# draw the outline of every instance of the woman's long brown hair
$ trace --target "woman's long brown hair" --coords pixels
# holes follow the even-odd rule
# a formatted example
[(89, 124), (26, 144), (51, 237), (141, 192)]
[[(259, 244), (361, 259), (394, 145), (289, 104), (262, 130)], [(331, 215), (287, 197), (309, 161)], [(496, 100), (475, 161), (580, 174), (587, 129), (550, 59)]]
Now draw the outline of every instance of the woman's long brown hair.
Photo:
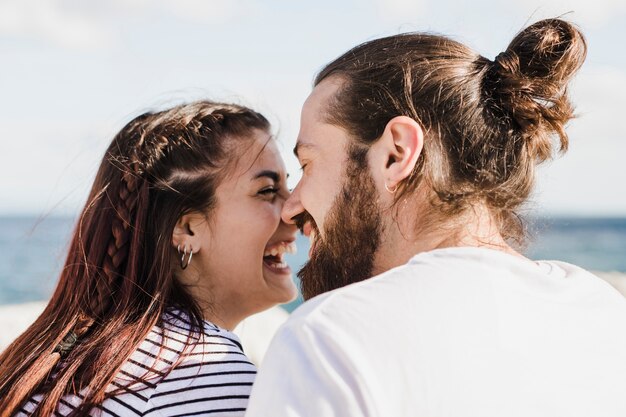
[(181, 215), (195, 211), (209, 214), (215, 203), (215, 190), (221, 177), (233, 162), (232, 150), (255, 129), (269, 130), (269, 123), (263, 116), (243, 106), (201, 101), (154, 113), (146, 113), (129, 122), (114, 138), (102, 161), (86, 204), (76, 225), (65, 264), (52, 298), (39, 318), (0, 355), (0, 417), (11, 417), (35, 394), (43, 395), (33, 416), (47, 416), (54, 413), (63, 395), (81, 393), (84, 397), (83, 404), (71, 414), (82, 417), (112, 393), (107, 389), (123, 364), (153, 327), (159, 323), (166, 308), (177, 307), (189, 312), (194, 331), (199, 332), (203, 323), (199, 306), (175, 277), (176, 259), (171, 241), (174, 227)]

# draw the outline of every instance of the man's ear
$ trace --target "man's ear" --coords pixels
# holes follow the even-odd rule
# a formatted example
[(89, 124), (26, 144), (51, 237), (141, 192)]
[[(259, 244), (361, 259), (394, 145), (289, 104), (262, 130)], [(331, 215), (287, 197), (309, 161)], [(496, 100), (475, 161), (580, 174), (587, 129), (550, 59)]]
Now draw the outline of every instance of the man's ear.
[(379, 155), (378, 159), (381, 172), (385, 185), (388, 190), (395, 190), (400, 183), (410, 175), (414, 168), (423, 149), (424, 135), (421, 125), (412, 118), (405, 116), (396, 116), (388, 122), (382, 135), (376, 144)]
[(172, 235), (172, 243), (173, 247), (178, 248), (182, 251), (186, 248), (187, 252), (192, 251), (195, 253), (199, 252), (203, 243), (202, 241), (196, 233), (201, 226), (206, 220), (198, 213), (188, 213), (179, 218), (174, 228)]

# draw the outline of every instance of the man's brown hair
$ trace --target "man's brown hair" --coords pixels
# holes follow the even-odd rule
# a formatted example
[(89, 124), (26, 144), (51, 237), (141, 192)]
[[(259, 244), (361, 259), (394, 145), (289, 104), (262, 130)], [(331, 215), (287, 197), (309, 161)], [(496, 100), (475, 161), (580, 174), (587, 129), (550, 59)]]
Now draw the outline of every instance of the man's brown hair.
[(380, 138), (388, 121), (399, 115), (409, 116), (418, 122), (425, 130), (424, 149), (411, 175), (401, 183), (395, 198), (399, 201), (425, 183), (432, 192), (430, 202), (445, 219), (460, 214), (477, 204), (484, 204), (498, 223), (500, 231), (505, 238), (523, 241), (523, 227), (516, 212), (527, 199), (533, 187), (535, 166), (551, 157), (555, 148), (554, 137), (558, 137), (557, 147), (561, 151), (567, 150), (568, 138), (563, 126), (573, 117), (573, 108), (567, 96), (566, 85), (585, 60), (586, 43), (580, 31), (572, 24), (560, 19), (546, 19), (538, 22), (521, 31), (504, 52), (491, 61), (461, 43), (442, 36), (418, 33), (401, 34), (366, 42), (350, 50), (326, 66), (316, 78), (315, 85), (330, 77), (338, 77), (344, 82), (325, 114), (326, 121), (346, 129), (358, 144), (369, 146)]

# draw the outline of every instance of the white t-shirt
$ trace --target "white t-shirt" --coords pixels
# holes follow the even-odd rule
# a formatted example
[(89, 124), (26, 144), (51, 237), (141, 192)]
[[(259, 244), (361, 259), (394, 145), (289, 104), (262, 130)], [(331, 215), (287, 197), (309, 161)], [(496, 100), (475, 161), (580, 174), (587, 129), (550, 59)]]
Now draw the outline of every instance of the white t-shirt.
[(560, 262), (533, 262), (501, 252), (479, 248), (449, 248), (418, 254), (406, 264), (373, 278), (316, 297), (298, 309), (276, 335), (257, 376), (246, 417), (306, 416), (311, 417), (342, 416), (399, 417), (403, 416), (454, 417), (626, 417), (626, 299), (601, 279), (578, 267)]

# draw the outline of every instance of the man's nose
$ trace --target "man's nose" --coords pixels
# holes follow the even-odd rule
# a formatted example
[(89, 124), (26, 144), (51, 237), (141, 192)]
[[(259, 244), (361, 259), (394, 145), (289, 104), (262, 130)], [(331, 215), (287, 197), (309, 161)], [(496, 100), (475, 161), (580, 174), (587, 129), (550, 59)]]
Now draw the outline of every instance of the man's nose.
[(287, 224), (295, 224), (294, 217), (300, 214), (305, 211), (305, 210), (300, 200), (299, 191), (299, 187), (297, 186), (292, 192), (289, 198), (285, 202), (282, 209), (281, 214), (282, 220)]

